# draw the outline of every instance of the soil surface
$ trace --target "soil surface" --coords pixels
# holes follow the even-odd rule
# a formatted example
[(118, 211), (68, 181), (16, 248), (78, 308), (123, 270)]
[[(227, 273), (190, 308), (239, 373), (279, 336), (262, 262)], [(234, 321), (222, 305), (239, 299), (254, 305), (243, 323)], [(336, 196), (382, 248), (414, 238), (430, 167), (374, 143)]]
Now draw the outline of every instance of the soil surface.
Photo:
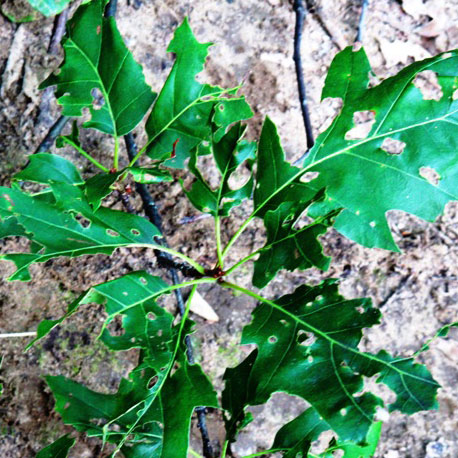
[[(187, 15), (199, 41), (217, 43), (211, 48), (208, 66), (199, 79), (226, 86), (245, 81), (244, 91), (256, 114), (249, 124), (249, 137), (257, 138), (264, 116), (268, 114), (278, 126), (287, 158), (298, 159), (307, 148), (298, 98), (293, 59), (294, 14), (289, 0), (230, 0), (214, 2), (206, 0), (144, 0), (139, 10), (119, 0), (118, 23), (126, 42), (144, 68), (147, 81), (158, 92), (174, 60), (165, 51), (175, 28)], [(397, 355), (410, 355), (442, 326), (458, 319), (458, 204), (449, 204), (443, 216), (432, 224), (396, 211), (388, 216), (402, 254), (362, 248), (332, 230), (322, 238), (326, 253), (334, 258), (330, 270), (282, 273), (262, 293), (269, 298), (288, 293), (302, 283), (333, 277), (341, 278), (341, 292), (349, 298), (368, 296), (383, 310), (382, 324), (366, 333), (361, 348), (372, 352), (384, 348)], [(103, 309), (87, 306), (29, 352), (23, 353), (26, 339), (0, 339), (0, 354), (3, 358), (1, 380), (5, 388), (0, 401), (0, 456), (6, 458), (29, 458), (68, 429), (53, 410), (54, 401), (42, 377), (46, 374), (62, 374), (88, 384), (93, 389), (113, 393), (120, 379), (135, 364), (136, 352), (113, 354), (95, 339), (104, 319)], [(53, 99), (37, 90), (38, 83), (57, 65), (62, 56), (50, 56), (47, 51), (54, 20), (42, 18), (30, 23), (14, 24), (0, 14), (0, 183), (8, 185), (12, 174), (22, 168), (60, 112)], [(0, 282), (0, 333), (33, 331), (43, 318), (55, 318), (64, 313), (67, 304), (90, 286), (141, 268), (162, 276), (149, 252), (120, 249), (113, 257), (99, 255), (71, 260), (61, 259), (32, 267), (33, 279), (29, 284)], [(372, 0), (367, 14), (363, 42), (375, 73), (383, 79), (415, 60), (458, 47), (458, 0)], [(441, 409), (408, 416), (395, 413), (386, 416), (377, 457), (396, 458), (454, 458), (458, 456), (458, 334), (452, 331), (447, 339), (437, 340), (419, 359), (427, 364), (436, 380), (442, 385), (438, 397)], [(328, 126), (338, 106), (335, 100), (318, 103), (325, 76), (334, 54), (355, 40), (361, 5), (360, 0), (316, 0), (305, 20), (302, 54), (312, 122), (316, 134)], [(193, 337), (198, 360), (221, 391), (224, 368), (235, 366), (250, 350), (238, 346), (242, 327), (249, 322), (255, 302), (213, 286), (198, 289), (220, 318), (213, 324), (194, 314), (199, 330)], [(180, 224), (183, 218), (197, 215), (177, 181), (150, 189), (162, 213), (168, 244), (207, 264), (215, 262), (212, 221), (204, 218), (191, 224)], [(232, 448), (237, 457), (268, 449), (278, 428), (305, 408), (304, 401), (278, 393), (265, 406), (252, 408), (255, 419)], [(264, 241), (262, 226), (254, 224), (236, 246), (228, 262), (238, 260)], [(99, 133), (85, 132), (81, 142), (103, 162), (111, 155), (113, 144)], [(101, 450), (97, 441), (81, 438), (70, 457), (108, 457), (109, 450)], [(216, 450), (225, 438), (219, 411), (212, 411), (208, 417), (210, 433)], [(223, 238), (232, 235), (250, 209), (245, 205), (223, 224)], [(78, 164), (83, 174), (93, 174), (93, 167), (68, 148), (57, 151)], [(2, 244), (2, 252), (27, 249), (23, 240), (11, 239)], [(235, 275), (234, 281), (249, 287), (251, 270), (250, 266)], [(194, 424), (192, 435), (192, 448), (201, 453), (201, 443)], [(0, 262), (0, 278), (5, 279), (13, 266)], [(18, 2), (4, 2), (3, 8), (17, 8)], [(136, 129), (138, 142), (142, 144), (141, 128)], [(425, 84), (425, 91), (434, 92), (434, 85)], [(114, 195), (110, 203), (121, 208)], [(171, 298), (166, 307), (174, 306)], [(140, 209), (138, 196), (134, 203)]]

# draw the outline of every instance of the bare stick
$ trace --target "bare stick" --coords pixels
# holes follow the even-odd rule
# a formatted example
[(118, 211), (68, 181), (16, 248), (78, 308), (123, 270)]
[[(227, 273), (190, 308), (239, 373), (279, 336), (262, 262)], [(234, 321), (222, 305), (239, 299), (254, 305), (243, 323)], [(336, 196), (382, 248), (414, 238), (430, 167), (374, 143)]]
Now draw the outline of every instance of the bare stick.
[(105, 9), (105, 17), (114, 17), (116, 14), (117, 4), (117, 0), (110, 0)]
[[(155, 203), (148, 191), (146, 185), (142, 183), (136, 183), (136, 189), (141, 198), (146, 217), (157, 227), (162, 235), (162, 219)], [(201, 432), (203, 447), (203, 453), (206, 458), (214, 458), (206, 423), (205, 407), (196, 407), (196, 412), (198, 420), (198, 426)], [(132, 134), (128, 133), (124, 138), (130, 162), (137, 156), (137, 148)], [(192, 343), (189, 336), (186, 336), (185, 341), (187, 349), (187, 357), (190, 364), (195, 364)], [(159, 264), (166, 265), (170, 262), (174, 263), (170, 255), (160, 252), (155, 252)], [(183, 315), (185, 310), (185, 306), (181, 290), (177, 289), (175, 293), (180, 314)], [(167, 266), (171, 276), (173, 284), (179, 284), (180, 280), (176, 268), (176, 263)], [(162, 236), (161, 243), (167, 245), (166, 239)], [(187, 273), (181, 269), (180, 270), (185, 274)], [(200, 273), (196, 273), (200, 276)]]
[(303, 0), (294, 0), (294, 4), (293, 8), (296, 14), (296, 18), (294, 40), (294, 50), (293, 59), (295, 63), (296, 73), (300, 103), (306, 135), (307, 145), (307, 150), (310, 150), (314, 144), (314, 139), (307, 102), (301, 54), (301, 47), (303, 28), (306, 11)]
[(367, 12), (367, 11), (369, 4), (369, 0), (362, 0), (361, 14), (360, 15), (358, 26), (357, 35), (355, 41), (358, 42), (362, 43), (365, 30), (365, 19)]
[(55, 19), (53, 33), (51, 39), (50, 44), (48, 48), (48, 53), (54, 55), (58, 53), (60, 43), (65, 33), (65, 29), (68, 18), (68, 9), (64, 9)]
[(48, 152), (53, 145), (56, 139), (60, 134), (62, 130), (70, 118), (66, 116), (60, 116), (58, 119), (50, 129), (43, 140), (38, 147), (35, 152), (36, 153)]
[(32, 337), (36, 336), (37, 333), (35, 332), (20, 332), (16, 333), (0, 333), (0, 339), (3, 338), (17, 338), (28, 337)]

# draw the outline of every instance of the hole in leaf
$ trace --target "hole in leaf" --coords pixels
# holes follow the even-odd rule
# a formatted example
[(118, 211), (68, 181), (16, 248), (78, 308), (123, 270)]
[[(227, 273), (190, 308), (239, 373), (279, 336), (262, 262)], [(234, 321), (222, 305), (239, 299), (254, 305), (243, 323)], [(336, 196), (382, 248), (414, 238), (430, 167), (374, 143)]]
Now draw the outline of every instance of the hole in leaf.
[(309, 356), (307, 359), (307, 360), (309, 363), (313, 363), (314, 359), (312, 356)]
[(438, 101), (443, 97), (443, 92), (441, 87), (438, 81), (437, 74), (430, 70), (426, 70), (417, 74), (413, 82), (414, 86), (420, 91), (424, 100), (433, 100)]
[(347, 410), (348, 409), (344, 408), (340, 410), (340, 415), (342, 416), (346, 416), (347, 412)]
[(322, 301), (323, 300), (323, 296), (322, 295), (318, 295), (315, 299), (317, 301)]
[(134, 235), (140, 235), (140, 231), (136, 229), (131, 229), (131, 233)]
[(325, 114), (326, 118), (319, 128), (320, 133), (325, 131), (332, 123), (335, 118), (340, 112), (342, 108), (343, 102), (341, 98), (327, 98), (323, 100), (320, 106), (321, 112)]
[(357, 52), (361, 50), (362, 46), (362, 43), (358, 41), (354, 43), (352, 49), (353, 52)]
[(83, 215), (79, 213), (74, 216), (75, 220), (79, 223), (82, 228), (86, 228), (90, 227), (91, 223), (91, 221), (83, 216)]
[(356, 310), (359, 312), (357, 313), (364, 314), (364, 308), (361, 306), (357, 307), (356, 306)]
[(131, 343), (135, 343), (136, 342), (136, 338), (134, 337), (133, 336), (130, 340)]
[(382, 144), (381, 149), (389, 154), (394, 155), (398, 155), (402, 153), (404, 151), (406, 144), (405, 142), (391, 138), (390, 139), (389, 137), (384, 140)]
[(419, 171), (419, 174), (431, 184), (435, 186), (437, 186), (438, 185), (441, 178), (439, 174), (434, 168), (426, 167), (421, 167)]
[(160, 338), (163, 334), (163, 333), (162, 329), (159, 329), (157, 333), (157, 334)]
[(375, 121), (375, 112), (371, 110), (366, 110), (364, 111), (358, 111), (353, 114), (353, 119), (354, 127), (345, 133), (345, 138), (347, 140), (365, 139), (369, 134)]
[(225, 108), (223, 104), (220, 104), (218, 108), (219, 108), (220, 111), (224, 111), (224, 107)]
[(105, 102), (104, 98), (101, 92), (98, 88), (95, 88), (91, 90), (91, 94), (94, 98), (92, 104), (93, 109), (95, 110), (99, 110), (104, 106)]
[(458, 99), (458, 89), (457, 89), (453, 92), (452, 97), (453, 98), (451, 99), (456, 100)]
[(142, 277), (141, 276), (139, 280), (142, 284), (146, 285), (147, 283), (147, 282), (146, 278)]
[(153, 376), (149, 381), (148, 383), (148, 387), (147, 388), (149, 389), (153, 388), (156, 383), (157, 383), (158, 379), (158, 377), (157, 376)]
[(342, 450), (334, 450), (332, 453), (333, 458), (343, 458), (344, 456), (344, 451)]
[(319, 174), (319, 172), (310, 171), (312, 172), (307, 172), (303, 175), (301, 176), (300, 181), (304, 183), (307, 183), (317, 178)]
[(70, 407), (71, 403), (70, 402), (66, 402), (66, 404), (64, 406), (64, 410), (68, 409)]
[(290, 323), (287, 321), (283, 319), (281, 320), (280, 321), (280, 322), (283, 326), (288, 327)]
[(374, 228), (376, 226), (376, 222), (374, 221), (372, 221), (369, 223), (370, 227)]
[(147, 319), (151, 320), (155, 320), (157, 318), (155, 314), (152, 312), (148, 312), (147, 317)]
[(123, 293), (121, 293), (125, 296), (128, 296), (128, 292), (127, 291), (123, 291)]
[(107, 326), (107, 330), (108, 330), (111, 336), (120, 336), (124, 334), (125, 332), (124, 328), (122, 326), (122, 316), (118, 314), (114, 316), (114, 317)]
[(109, 229), (107, 229), (106, 232), (109, 236), (114, 237), (119, 237), (119, 233), (113, 230)]
[(314, 303), (310, 301), (306, 303), (306, 307), (311, 307), (313, 304)]
[(313, 345), (313, 344), (316, 340), (315, 334), (307, 332), (303, 330), (299, 330), (297, 334), (297, 340), (300, 345), (304, 346), (308, 346)]
[(277, 338), (276, 336), (270, 336), (268, 339), (269, 343), (276, 343), (278, 339)]

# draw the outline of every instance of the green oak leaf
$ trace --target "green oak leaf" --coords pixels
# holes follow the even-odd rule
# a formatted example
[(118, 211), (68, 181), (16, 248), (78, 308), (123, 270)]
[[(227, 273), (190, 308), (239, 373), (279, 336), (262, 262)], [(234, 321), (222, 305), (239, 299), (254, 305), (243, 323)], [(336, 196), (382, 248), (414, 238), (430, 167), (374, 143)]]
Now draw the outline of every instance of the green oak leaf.
[[(456, 156), (458, 132), (458, 101), (454, 95), (458, 85), (458, 51), (451, 51), (410, 65), (394, 76), (383, 81), (375, 87), (369, 87), (370, 66), (363, 48), (357, 51), (349, 47), (336, 56), (331, 64), (321, 98), (331, 97), (343, 99), (343, 106), (330, 127), (318, 137), (303, 166), (306, 170), (319, 172), (318, 178), (312, 182), (315, 188), (326, 187), (328, 198), (326, 205), (318, 205), (313, 215), (328, 211), (333, 207), (346, 208), (336, 219), (335, 227), (344, 235), (364, 246), (398, 250), (386, 220), (386, 213), (393, 209), (409, 212), (428, 221), (434, 221), (449, 200), (458, 200)], [(417, 76), (426, 70), (435, 74), (442, 92), (441, 100), (426, 100), (414, 83)], [(347, 135), (355, 126), (354, 118), (355, 112), (372, 113), (375, 119), (369, 133), (363, 138), (352, 138)], [(438, 183), (424, 175), (425, 166), (438, 174)]]
[[(136, 348), (141, 350), (140, 363), (130, 374), (128, 379), (122, 379), (117, 392), (113, 394), (98, 393), (62, 376), (46, 378), (56, 400), (56, 409), (62, 416), (64, 423), (72, 425), (79, 431), (84, 431), (89, 436), (98, 437), (115, 444), (127, 456), (187, 457), (191, 416), (195, 407), (203, 405), (217, 407), (217, 399), (212, 387), (199, 365), (187, 363), (185, 338), (192, 330), (193, 323), (189, 322), (173, 327), (173, 316), (157, 305), (156, 299), (174, 289), (158, 278), (143, 272), (134, 272), (115, 280), (95, 286), (69, 306), (67, 316), (75, 311), (77, 306), (87, 303), (104, 304), (107, 316), (100, 338), (107, 347), (116, 352)], [(124, 334), (112, 334), (109, 330), (109, 323), (119, 314)], [(38, 338), (42, 338), (61, 319), (45, 322), (46, 328), (38, 329)]]
[(284, 450), (283, 458), (296, 458), (298, 453), (302, 453), (302, 456), (310, 458), (334, 458), (336, 449), (344, 452), (343, 458), (371, 458), (374, 454), (379, 441), (382, 427), (382, 422), (376, 422), (371, 424), (367, 437), (367, 445), (360, 445), (347, 441), (343, 441), (333, 438), (326, 450), (317, 455), (309, 451), (311, 443), (316, 440), (322, 432), (329, 430), (329, 426), (319, 415), (313, 408), (308, 408), (296, 418), (285, 425), (277, 432), (272, 448)]
[(318, 439), (321, 433), (330, 429), (328, 424), (322, 420), (316, 410), (310, 407), (297, 417), (280, 428), (275, 437), (272, 449), (281, 449), (285, 451), (283, 458), (296, 458), (298, 453), (302, 453), (302, 456), (307, 457), (312, 442)]
[(251, 117), (253, 113), (243, 97), (229, 98), (223, 96), (236, 95), (238, 88), (226, 90), (219, 87), (199, 83), (196, 79), (196, 75), (202, 71), (207, 55), (210, 43), (201, 44), (195, 38), (186, 18), (177, 29), (167, 51), (175, 54), (176, 60), (147, 120), (146, 129), (148, 135), (147, 154), (153, 159), (162, 159), (169, 156), (174, 144), (176, 156), (165, 163), (169, 166), (183, 168), (185, 159), (189, 157), (191, 151), (203, 141), (209, 139), (211, 134), (213, 120), (220, 130), (220, 135), (224, 134), (225, 127), (234, 122)]
[[(95, 253), (111, 254), (116, 248), (124, 246), (145, 246), (158, 247), (154, 237), (160, 236), (159, 230), (147, 220), (139, 216), (102, 207), (94, 211), (88, 201), (83, 187), (79, 186), (79, 175), (75, 168), (67, 161), (61, 158), (57, 161), (54, 156), (41, 154), (31, 160), (28, 167), (15, 177), (29, 178), (49, 186), (47, 192), (34, 195), (22, 190), (17, 186), (12, 188), (2, 187), (0, 191), (0, 236), (5, 237), (11, 235), (24, 235), (34, 242), (31, 253), (23, 253), (2, 255), (1, 259), (13, 261), (18, 269), (9, 280), (30, 280), (28, 266), (33, 263), (42, 262), (61, 256), (72, 257)], [(51, 180), (38, 172), (31, 178), (32, 173), (42, 164), (54, 166), (50, 172)]]
[(247, 182), (238, 189), (232, 189), (229, 184), (229, 180), (232, 174), (245, 162), (249, 163), (253, 161), (255, 157), (255, 144), (242, 140), (246, 127), (237, 122), (230, 130), (217, 141), (213, 138), (212, 145), (212, 149), (216, 164), (221, 175), (220, 183), (217, 189), (213, 190), (202, 175), (197, 166), (197, 159), (198, 153), (196, 149), (191, 153), (191, 158), (188, 166), (189, 170), (193, 173), (196, 179), (190, 190), (185, 192), (192, 204), (199, 210), (205, 213), (209, 213), (215, 216), (228, 216), (232, 208), (241, 204), (243, 200), (247, 199), (251, 196), (253, 187), (253, 176), (251, 175)]
[(314, 266), (326, 271), (330, 263), (330, 257), (325, 256), (318, 237), (324, 234), (333, 223), (340, 210), (332, 211), (327, 215), (314, 221), (299, 229), (294, 228), (303, 213), (313, 202), (324, 198), (324, 192), (320, 192), (310, 201), (283, 202), (276, 210), (269, 210), (263, 218), (267, 233), (267, 239), (265, 245), (257, 251), (261, 254), (254, 264), (253, 285), (259, 288), (266, 286), (275, 276), (279, 270), (284, 269), (291, 271), (298, 269), (304, 270)]
[(322, 418), (339, 436), (340, 440), (364, 444), (374, 418), (376, 407), (385, 405), (383, 400), (369, 392), (364, 392), (364, 377), (378, 376), (377, 382), (386, 384), (396, 395), (396, 399), (388, 407), (390, 411), (395, 410), (410, 414), (422, 410), (437, 408), (436, 393), (439, 387), (424, 365), (414, 363), (413, 358), (394, 358), (383, 350), (375, 354), (359, 351), (358, 346), (364, 328), (370, 327), (379, 322), (380, 312), (372, 307), (370, 299), (345, 300), (338, 292), (336, 280), (327, 280), (317, 286), (301, 286), (293, 293), (273, 301), (256, 296), (262, 303), (254, 310), (252, 323), (243, 329), (242, 344), (255, 344), (258, 352), (242, 388), (247, 394), (237, 395), (240, 400), (236, 407), (230, 406), (231, 418), (240, 417), (246, 405), (264, 404), (274, 392), (281, 391), (298, 396), (309, 402)]
[(37, 453), (36, 458), (66, 458), (70, 450), (75, 443), (75, 439), (66, 434), (67, 435), (62, 436), (51, 444), (47, 446), (41, 450)]
[[(94, 128), (117, 137), (127, 134), (140, 122), (150, 107), (155, 97), (150, 88), (145, 82), (141, 66), (134, 60), (132, 55), (125, 45), (116, 26), (114, 18), (103, 18), (104, 0), (94, 0), (79, 7), (72, 18), (67, 24), (67, 35), (63, 41), (65, 59), (58, 74), (52, 74), (41, 84), (40, 88), (55, 86), (59, 104), (63, 106), (63, 116), (81, 116), (83, 108), (90, 107), (91, 119), (84, 123), (84, 127)], [(96, 100), (96, 90), (98, 90), (103, 100)]]
[(56, 15), (62, 12), (68, 5), (72, 0), (28, 0), (29, 4), (35, 9), (47, 17)]

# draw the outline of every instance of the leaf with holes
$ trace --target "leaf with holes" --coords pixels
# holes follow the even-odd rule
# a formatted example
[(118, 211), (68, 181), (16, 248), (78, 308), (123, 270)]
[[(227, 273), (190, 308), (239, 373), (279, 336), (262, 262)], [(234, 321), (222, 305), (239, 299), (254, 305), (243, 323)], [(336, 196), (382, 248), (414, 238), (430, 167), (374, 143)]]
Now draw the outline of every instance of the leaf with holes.
[(326, 232), (333, 223), (340, 210), (332, 211), (328, 214), (300, 228), (294, 228), (304, 212), (313, 202), (324, 199), (324, 192), (320, 192), (310, 201), (284, 202), (275, 210), (271, 210), (266, 213), (264, 218), (267, 234), (266, 244), (258, 251), (260, 255), (254, 264), (253, 285), (259, 288), (266, 286), (274, 277), (279, 270), (284, 269), (291, 271), (298, 269), (304, 270), (314, 266), (326, 271), (330, 262), (330, 258), (324, 255), (318, 237)]
[[(318, 178), (311, 182), (315, 188), (326, 187), (328, 202), (316, 206), (313, 215), (328, 212), (330, 208), (346, 208), (336, 219), (335, 226), (341, 233), (365, 246), (397, 250), (386, 220), (386, 213), (393, 209), (409, 212), (432, 222), (442, 211), (448, 201), (458, 199), (458, 169), (456, 160), (458, 123), (458, 101), (456, 97), (458, 66), (458, 51), (452, 51), (411, 65), (374, 87), (369, 87), (371, 69), (363, 49), (357, 51), (349, 47), (336, 56), (330, 68), (321, 98), (333, 97), (343, 99), (343, 106), (330, 127), (318, 137), (304, 164), (305, 170), (319, 172)], [(423, 75), (426, 70), (436, 75), (441, 94), (436, 99), (426, 98), (416, 86), (416, 78)], [(354, 137), (355, 121), (370, 125), (362, 135)]]
[[(61, 320), (45, 321), (39, 326), (37, 339), (43, 337), (66, 317), (75, 312), (80, 305), (91, 303), (104, 304), (107, 315), (100, 338), (107, 347), (116, 352), (136, 348), (142, 349), (139, 365), (130, 373), (129, 379), (122, 379), (116, 394), (103, 394), (92, 391), (80, 384), (61, 376), (46, 378), (56, 400), (56, 409), (62, 416), (64, 423), (72, 425), (78, 430), (115, 444), (128, 456), (134, 456), (142, 450), (152, 456), (164, 457), (171, 456), (186, 456), (188, 445), (191, 414), (196, 406), (203, 405), (217, 407), (218, 403), (210, 383), (198, 365), (191, 365), (186, 361), (184, 339), (192, 330), (192, 323), (185, 321), (180, 325), (172, 326), (173, 316), (155, 302), (157, 298), (173, 289), (158, 277), (154, 277), (144, 272), (134, 272), (115, 280), (95, 286), (69, 306), (67, 314)], [(109, 327), (116, 317), (121, 317), (122, 334)], [(134, 436), (133, 442), (129, 438), (130, 434)]]
[(191, 151), (203, 141), (210, 138), (213, 122), (220, 130), (220, 136), (224, 133), (225, 127), (237, 121), (250, 118), (253, 113), (243, 97), (236, 97), (238, 88), (227, 89), (200, 83), (196, 80), (196, 75), (202, 71), (210, 43), (200, 44), (194, 36), (186, 18), (183, 23), (176, 29), (174, 36), (167, 50), (174, 53), (176, 57), (175, 63), (156, 101), (146, 124), (146, 129), (148, 136), (147, 153), (153, 159), (162, 159), (169, 156), (173, 148), (175, 152), (175, 157), (167, 161), (167, 165), (183, 169), (185, 159), (189, 157)]
[(380, 312), (372, 307), (370, 299), (345, 300), (338, 292), (336, 280), (328, 280), (315, 287), (301, 286), (294, 293), (273, 301), (256, 296), (262, 302), (253, 313), (253, 321), (243, 329), (242, 344), (256, 344), (257, 352), (251, 363), (251, 370), (243, 372), (248, 376), (241, 388), (247, 392), (232, 398), (239, 399), (232, 405), (222, 405), (230, 410), (231, 418), (242, 418), (245, 406), (265, 403), (274, 392), (281, 391), (298, 396), (309, 402), (322, 418), (339, 436), (340, 440), (364, 444), (377, 408), (384, 405), (383, 400), (371, 393), (364, 391), (364, 377), (378, 376), (377, 382), (386, 384), (396, 395), (395, 401), (388, 406), (390, 411), (395, 410), (410, 414), (421, 410), (437, 408), (436, 393), (439, 387), (424, 366), (417, 364), (410, 358), (394, 358), (383, 350), (376, 354), (367, 353), (357, 349), (364, 329), (379, 323)]
[(360, 445), (350, 442), (342, 442), (334, 438), (331, 440), (327, 449), (319, 454), (308, 454), (312, 442), (318, 439), (320, 434), (329, 429), (329, 425), (323, 420), (313, 408), (308, 408), (296, 418), (285, 425), (277, 432), (272, 448), (284, 450), (283, 458), (296, 458), (299, 452), (305, 457), (307, 456), (319, 458), (334, 458), (337, 450), (343, 451), (343, 458), (371, 458), (374, 454), (380, 437), (382, 426), (382, 422), (375, 422), (371, 426), (367, 436), (367, 445)]
[(67, 116), (81, 116), (83, 108), (90, 107), (91, 119), (84, 123), (84, 127), (94, 128), (117, 137), (127, 134), (140, 122), (150, 107), (155, 97), (150, 88), (145, 82), (141, 66), (136, 62), (122, 40), (113, 18), (103, 18), (104, 0), (94, 0), (84, 5), (80, 6), (72, 18), (67, 24), (67, 35), (63, 42), (65, 60), (59, 69), (59, 73), (51, 75), (41, 84), (40, 88), (55, 86), (59, 104), (63, 106), (63, 114)]
[(221, 175), (220, 182), (217, 189), (213, 190), (202, 175), (197, 165), (197, 149), (192, 153), (188, 168), (192, 172), (196, 179), (189, 191), (185, 191), (187, 196), (193, 205), (199, 210), (205, 213), (209, 213), (215, 216), (228, 216), (232, 208), (240, 205), (242, 201), (251, 197), (253, 186), (253, 176), (251, 172), (247, 182), (236, 189), (232, 189), (228, 181), (244, 162), (251, 168), (251, 164), (255, 157), (255, 151), (256, 147), (254, 143), (241, 140), (246, 130), (240, 123), (236, 123), (230, 130), (217, 141), (214, 135), (212, 142), (212, 150), (217, 167)]
[[(72, 257), (98, 253), (111, 254), (116, 248), (126, 246), (144, 246), (159, 247), (154, 238), (161, 235), (158, 229), (142, 217), (102, 207), (95, 211), (91, 208), (83, 189), (79, 184), (79, 175), (74, 166), (62, 158), (57, 159), (49, 155), (35, 155), (25, 170), (15, 177), (32, 180), (47, 185), (46, 190), (35, 194), (24, 191), (17, 186), (10, 188), (0, 187), (0, 205), (1, 235), (5, 237), (11, 235), (24, 235), (34, 242), (33, 252), (2, 255), (2, 259), (13, 261), (18, 269), (9, 280), (30, 280), (29, 265), (33, 263), (41, 263), (53, 258), (64, 256)], [(46, 174), (34, 173), (43, 164), (53, 164), (54, 168), (50, 168), (49, 178)]]

